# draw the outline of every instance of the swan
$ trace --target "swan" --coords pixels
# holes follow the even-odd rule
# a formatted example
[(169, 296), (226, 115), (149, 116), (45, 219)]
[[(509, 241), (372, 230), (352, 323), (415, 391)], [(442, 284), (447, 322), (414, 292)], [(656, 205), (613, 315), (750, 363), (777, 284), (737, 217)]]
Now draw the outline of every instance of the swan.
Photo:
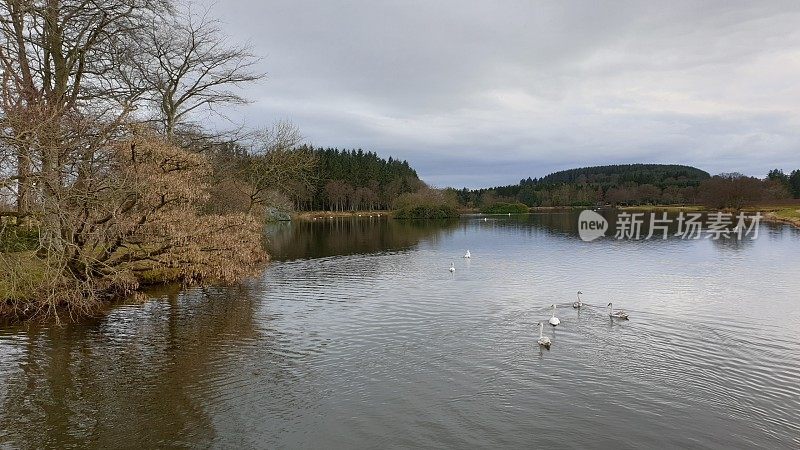
[(464, 258), (471, 258), (471, 255), (469, 250), (467, 250), (464, 256)]
[(556, 317), (555, 318), (556, 306), (555, 304), (552, 305), (553, 311), (552, 316), (549, 320), (549, 324), (555, 327), (556, 326), (560, 324), (560, 320)]
[(582, 293), (583, 292), (579, 291), (577, 293), (577, 299), (579, 299), (575, 302), (573, 302), (573, 308), (577, 308), (578, 309), (582, 307), (583, 305), (580, 296)]
[(538, 344), (543, 347), (544, 347), (549, 350), (549, 349), (551, 345), (551, 341), (549, 337), (547, 337), (543, 336), (543, 323), (539, 321), (539, 327), (540, 335), (538, 340)]
[(615, 311), (614, 312), (612, 303), (610, 303), (606, 306), (609, 308), (609, 317), (614, 318), (626, 320), (629, 320), (629, 316), (626, 312), (622, 310)]
[(450, 266), (449, 270), (451, 273), (455, 272), (456, 268), (455, 270), (454, 263), (451, 263), (451, 266)]
[(483, 221), (484, 219), (484, 222), (488, 221), (488, 218), (484, 217)]

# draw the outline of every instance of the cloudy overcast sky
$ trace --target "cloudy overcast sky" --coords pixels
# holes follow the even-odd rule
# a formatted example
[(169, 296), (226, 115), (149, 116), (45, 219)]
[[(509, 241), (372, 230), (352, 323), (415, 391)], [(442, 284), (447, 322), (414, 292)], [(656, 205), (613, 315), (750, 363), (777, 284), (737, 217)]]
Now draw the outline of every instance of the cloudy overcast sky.
[(424, 180), (435, 186), (476, 187), (516, 183), (522, 178), (542, 176), (555, 170), (591, 165), (642, 162), (691, 164), (713, 173), (736, 171), (763, 177), (770, 168), (800, 169), (800, 1), (546, 1), (374, 1), (240, 0), (215, 2), (210, 15), (220, 18), (233, 41), (248, 41), (263, 59), (259, 65), (268, 78), (245, 92), (255, 103), (233, 113), (232, 119), (256, 127), (285, 117), (296, 123), (310, 143), (323, 146), (354, 147), (407, 159)]

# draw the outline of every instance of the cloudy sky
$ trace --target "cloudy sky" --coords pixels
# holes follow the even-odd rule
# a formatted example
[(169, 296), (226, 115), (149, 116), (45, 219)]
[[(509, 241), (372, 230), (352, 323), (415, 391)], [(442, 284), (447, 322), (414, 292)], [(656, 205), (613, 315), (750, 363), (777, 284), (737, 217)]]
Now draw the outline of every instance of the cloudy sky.
[(516, 183), (522, 178), (542, 176), (559, 169), (602, 164), (649, 162), (691, 164), (713, 173), (736, 171), (763, 177), (770, 168), (800, 169), (800, 1), (615, 1), (378, 1), (238, 0), (217, 2), (210, 8), (234, 41), (248, 41), (263, 59), (259, 65), (268, 78), (245, 92), (255, 103), (233, 113), (231, 119), (255, 127), (284, 118), (295, 122), (312, 145), (354, 147), (407, 159), (426, 181), (436, 186), (475, 187)]

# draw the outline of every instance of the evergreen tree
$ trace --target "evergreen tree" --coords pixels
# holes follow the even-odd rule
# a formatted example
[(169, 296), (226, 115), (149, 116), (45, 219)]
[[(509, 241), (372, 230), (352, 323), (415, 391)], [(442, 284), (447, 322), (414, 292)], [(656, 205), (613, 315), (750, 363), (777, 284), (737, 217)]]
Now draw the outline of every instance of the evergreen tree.
[(800, 170), (795, 170), (790, 174), (789, 179), (789, 186), (791, 194), (795, 198), (800, 198)]

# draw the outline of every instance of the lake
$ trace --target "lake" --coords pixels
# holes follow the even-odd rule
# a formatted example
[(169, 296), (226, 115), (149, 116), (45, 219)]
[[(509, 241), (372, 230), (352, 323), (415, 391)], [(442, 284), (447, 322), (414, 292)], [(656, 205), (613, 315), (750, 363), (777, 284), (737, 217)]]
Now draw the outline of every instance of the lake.
[[(762, 222), (758, 239), (580, 240), (575, 211), (516, 216), (467, 216), (448, 222), (404, 222), (383, 218), (344, 218), (268, 226), (273, 261), (260, 277), (229, 287), (154, 290), (148, 303), (115, 305), (102, 317), (67, 326), (17, 326), (0, 329), (0, 447), (223, 447), (244, 448), (489, 447), (603, 447), (800, 448), (800, 229)], [(610, 301), (630, 314), (630, 321), (611, 321), (604, 306)], [(537, 345), (539, 321), (553, 344), (548, 352)], [(559, 327), (550, 328), (551, 304), (558, 304)], [(585, 307), (578, 311), (570, 307), (580, 289)], [(473, 258), (461, 258), (468, 248)]]

